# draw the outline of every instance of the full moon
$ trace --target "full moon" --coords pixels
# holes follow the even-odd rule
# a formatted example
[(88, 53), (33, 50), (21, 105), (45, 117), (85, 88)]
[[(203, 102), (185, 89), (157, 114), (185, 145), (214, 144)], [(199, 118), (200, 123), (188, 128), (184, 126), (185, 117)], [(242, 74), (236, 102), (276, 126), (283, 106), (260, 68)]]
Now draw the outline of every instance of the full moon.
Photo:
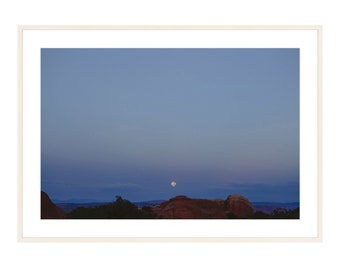
[(171, 184), (172, 187), (175, 187), (176, 186), (176, 182), (174, 181), (172, 181)]

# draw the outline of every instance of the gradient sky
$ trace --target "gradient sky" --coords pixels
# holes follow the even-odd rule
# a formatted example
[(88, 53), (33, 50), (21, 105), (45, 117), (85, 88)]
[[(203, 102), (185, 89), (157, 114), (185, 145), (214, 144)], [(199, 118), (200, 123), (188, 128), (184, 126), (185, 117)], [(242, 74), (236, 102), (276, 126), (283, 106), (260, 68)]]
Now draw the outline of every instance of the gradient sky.
[[(179, 195), (185, 195), (194, 198), (224, 198), (233, 193), (242, 194), (252, 201), (299, 201), (299, 49), (41, 49), (41, 188), (53, 199), (87, 199), (101, 201), (113, 201), (117, 194), (131, 201), (166, 199)], [(170, 184), (173, 179), (178, 183), (174, 189)]]

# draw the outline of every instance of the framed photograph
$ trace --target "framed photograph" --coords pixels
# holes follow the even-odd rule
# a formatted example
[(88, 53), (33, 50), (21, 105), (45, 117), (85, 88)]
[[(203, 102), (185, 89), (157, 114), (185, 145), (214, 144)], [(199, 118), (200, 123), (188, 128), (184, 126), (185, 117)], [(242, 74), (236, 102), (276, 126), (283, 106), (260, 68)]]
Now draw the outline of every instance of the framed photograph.
[(18, 192), (18, 241), (168, 241), (322, 241), (321, 200), (322, 175), (321, 134), (321, 60), (322, 28), (318, 26), (18, 26), (19, 139)]

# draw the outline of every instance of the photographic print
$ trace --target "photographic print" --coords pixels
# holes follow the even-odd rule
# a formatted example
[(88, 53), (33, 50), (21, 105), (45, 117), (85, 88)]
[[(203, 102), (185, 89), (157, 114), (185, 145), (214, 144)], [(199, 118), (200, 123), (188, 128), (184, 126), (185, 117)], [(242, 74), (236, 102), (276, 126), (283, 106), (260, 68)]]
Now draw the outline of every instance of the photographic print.
[(41, 156), (42, 218), (177, 218), (181, 219), (232, 218), (299, 218), (299, 48), (235, 49), (58, 49), (41, 49)]
[(106, 27), (95, 29), (64, 27), (24, 27), (18, 31), (21, 35), (22, 65), (19, 71), (19, 87), (22, 91), (23, 115), (23, 175), (19, 191), (21, 220), (19, 231), (20, 237), (41, 237), (45, 239), (151, 239), (232, 239), (319, 239), (320, 231), (319, 207), (320, 164), (320, 80), (319, 76), (320, 38), (318, 28), (246, 28), (234, 29), (226, 27), (181, 27)]

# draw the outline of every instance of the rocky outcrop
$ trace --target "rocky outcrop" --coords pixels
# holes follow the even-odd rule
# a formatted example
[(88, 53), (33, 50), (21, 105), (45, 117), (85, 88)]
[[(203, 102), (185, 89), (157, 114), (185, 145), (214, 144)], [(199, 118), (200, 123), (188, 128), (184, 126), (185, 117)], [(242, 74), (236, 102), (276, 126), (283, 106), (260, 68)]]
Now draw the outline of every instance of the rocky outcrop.
[(221, 219), (226, 218), (226, 214), (224, 208), (224, 200), (191, 199), (185, 196), (177, 196), (163, 203), (156, 207), (153, 207), (153, 211), (158, 217), (168, 219)]
[(254, 209), (252, 205), (248, 199), (241, 195), (237, 194), (233, 194), (228, 196), (225, 202), (225, 208), (227, 216), (232, 217), (240, 218), (244, 218), (251, 217), (254, 213)]
[(55, 205), (50, 199), (49, 197), (45, 192), (41, 191), (41, 219), (59, 219), (64, 218), (67, 216), (66, 215), (63, 210), (62, 210)]

